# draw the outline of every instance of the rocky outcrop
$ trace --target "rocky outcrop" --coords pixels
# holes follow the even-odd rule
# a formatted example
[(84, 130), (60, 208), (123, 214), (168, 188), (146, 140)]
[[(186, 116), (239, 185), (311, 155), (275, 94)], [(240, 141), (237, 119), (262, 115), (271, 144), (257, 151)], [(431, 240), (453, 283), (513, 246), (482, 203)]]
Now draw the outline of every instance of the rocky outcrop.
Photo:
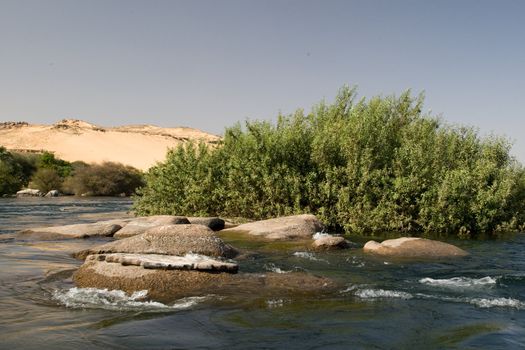
[(108, 221), (105, 221), (87, 224), (78, 224), (61, 226), (33, 228), (19, 232), (19, 236), (23, 238), (31, 238), (46, 239), (50, 240), (55, 239), (73, 239), (94, 237), (98, 237), (105, 236), (103, 237), (113, 236), (114, 233), (121, 229), (122, 225), (126, 223), (119, 220), (112, 220)]
[(223, 219), (216, 217), (188, 217), (189, 222), (192, 224), (204, 225), (215, 231), (223, 230), (225, 227), (225, 222)]
[(120, 230), (116, 233), (114, 237), (118, 239), (130, 237), (144, 233), (151, 228), (159, 226), (171, 225), (184, 224), (191, 224), (186, 217), (179, 216), (163, 215), (156, 215), (158, 216), (140, 217), (129, 220), (125, 226)]
[(334, 282), (326, 278), (311, 275), (306, 273), (296, 272), (286, 274), (270, 273), (263, 274), (233, 273), (213, 273), (195, 270), (188, 270), (146, 269), (141, 266), (127, 265), (88, 258), (73, 276), (73, 280), (78, 287), (117, 289), (130, 293), (143, 290), (148, 290), (148, 296), (152, 299), (164, 302), (169, 302), (183, 297), (212, 294), (217, 295), (237, 295), (242, 294), (244, 298), (249, 297), (273, 295), (282, 296), (288, 294), (296, 295), (303, 294), (317, 294), (335, 290), (337, 286)]
[(226, 244), (210, 229), (201, 225), (182, 224), (178, 225), (167, 225), (150, 228), (143, 234), (112, 242), (103, 245), (79, 252), (75, 256), (82, 259), (91, 254), (125, 253), (174, 255), (181, 256), (190, 253), (198, 254), (215, 257), (221, 257), (230, 258), (235, 257), (238, 253), (234, 248)]
[(44, 195), (40, 190), (36, 189), (25, 189), (17, 192), (16, 195), (18, 197), (40, 197)]
[(430, 259), (437, 258), (460, 257), (468, 255), (467, 252), (453, 245), (443, 242), (420, 238), (408, 237), (401, 238), (386, 240), (381, 243), (374, 241), (370, 241), (366, 243), (363, 249), (364, 253), (370, 253), (382, 256), (405, 258)]
[(327, 250), (346, 249), (350, 247), (350, 242), (343, 237), (324, 234), (315, 239), (311, 246), (315, 250)]
[(283, 217), (266, 220), (247, 223), (239, 226), (221, 231), (222, 232), (239, 232), (271, 240), (305, 239), (310, 239), (317, 232), (322, 231), (323, 227), (322, 223), (313, 215), (307, 214)]

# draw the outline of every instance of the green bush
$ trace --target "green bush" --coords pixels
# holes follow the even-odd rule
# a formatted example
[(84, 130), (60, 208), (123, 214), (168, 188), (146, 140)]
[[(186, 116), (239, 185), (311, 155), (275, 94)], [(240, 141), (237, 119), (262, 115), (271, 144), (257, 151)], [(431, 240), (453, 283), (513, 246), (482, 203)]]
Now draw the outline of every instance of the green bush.
[(64, 180), (56, 170), (52, 168), (39, 168), (33, 175), (30, 182), (29, 187), (35, 189), (37, 189), (44, 193), (46, 193), (52, 190), (62, 191), (62, 184)]
[(226, 130), (223, 140), (216, 148), (200, 145), (181, 146), (168, 152), (165, 162), (150, 169), (146, 175), (146, 184), (135, 199), (134, 210), (140, 215), (168, 214), (187, 215), (216, 215), (257, 219), (300, 213), (314, 213), (333, 230), (365, 234), (371, 234), (394, 231), (414, 235), (433, 233), (471, 237), (481, 234), (491, 234), (499, 230), (523, 229), (525, 196), (525, 171), (509, 154), (510, 145), (506, 139), (498, 137), (480, 137), (474, 129), (446, 125), (440, 120), (422, 113), (423, 97), (414, 98), (407, 92), (398, 97), (377, 97), (355, 101), (355, 89), (343, 88), (333, 104), (319, 103), (307, 116), (300, 110), (289, 116), (279, 116), (275, 124), (264, 121), (247, 121), (244, 129), (238, 124)]
[(129, 195), (133, 194), (137, 187), (144, 185), (143, 180), (142, 173), (138, 170), (130, 166), (126, 166), (118, 163), (107, 162), (100, 164), (88, 165), (82, 162), (75, 162), (72, 176), (66, 179), (64, 186), (66, 192), (78, 195), (107, 196), (113, 196), (122, 194)]
[(18, 163), (13, 155), (9, 152), (3, 147), (0, 147), (0, 195), (4, 195), (11, 194), (15, 193), (23, 187), (24, 183), (23, 169)]

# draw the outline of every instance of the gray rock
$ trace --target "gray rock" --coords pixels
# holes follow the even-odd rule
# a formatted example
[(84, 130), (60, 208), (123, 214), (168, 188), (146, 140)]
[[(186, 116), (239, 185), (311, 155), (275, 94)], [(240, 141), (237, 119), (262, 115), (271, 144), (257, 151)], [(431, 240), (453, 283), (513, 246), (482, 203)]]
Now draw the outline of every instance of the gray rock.
[(178, 225), (169, 225), (153, 227), (149, 229), (143, 234), (108, 243), (103, 245), (79, 252), (75, 256), (83, 260), (87, 255), (96, 254), (119, 253), (154, 254), (175, 255), (180, 256), (191, 253), (209, 256), (230, 258), (235, 257), (238, 253), (234, 248), (226, 244), (209, 228), (201, 225), (193, 225), (182, 224)]
[(189, 222), (192, 224), (204, 225), (215, 231), (223, 230), (225, 227), (225, 222), (224, 220), (217, 217), (188, 217)]
[(453, 245), (443, 242), (420, 238), (408, 237), (402, 237), (402, 238), (386, 240), (381, 243), (374, 241), (367, 242), (363, 248), (363, 252), (384, 256), (404, 258), (425, 259), (456, 257), (462, 257), (468, 255), (467, 252)]
[(179, 216), (161, 215), (156, 215), (158, 216), (142, 217), (135, 218), (127, 222), (127, 223), (114, 237), (118, 239), (130, 237), (144, 233), (149, 229), (153, 227), (160, 226), (168, 225), (187, 224), (191, 224), (186, 217)]
[(322, 231), (323, 227), (322, 223), (313, 215), (307, 214), (293, 216), (281, 217), (267, 220), (252, 222), (240, 225), (236, 227), (223, 230), (220, 232), (239, 232), (261, 237), (266, 239), (273, 240), (302, 239), (309, 239), (317, 232)]
[(328, 250), (341, 249), (345, 249), (350, 247), (350, 242), (340, 236), (326, 235), (322, 235), (318, 238), (312, 243), (312, 248), (316, 250)]
[(106, 236), (104, 237), (111, 236), (116, 232), (121, 229), (120, 221), (116, 220), (112, 220), (108, 221), (105, 221), (87, 224), (78, 224), (61, 226), (33, 228), (19, 232), (20, 237), (26, 237), (42, 239), (73, 239)]
[(43, 194), (40, 190), (36, 189), (25, 189), (17, 192), (16, 195), (18, 197), (39, 197), (43, 196)]
[(58, 197), (59, 195), (59, 191), (57, 190), (52, 190), (48, 192), (45, 196), (46, 197)]

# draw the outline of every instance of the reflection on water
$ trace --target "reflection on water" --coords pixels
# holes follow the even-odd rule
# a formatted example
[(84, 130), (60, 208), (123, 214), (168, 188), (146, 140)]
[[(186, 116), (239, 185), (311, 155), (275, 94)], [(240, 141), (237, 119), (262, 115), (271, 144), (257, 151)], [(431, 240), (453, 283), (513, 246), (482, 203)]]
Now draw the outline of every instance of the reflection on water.
[[(332, 278), (342, 286), (336, 293), (319, 296), (274, 296), (268, 298), (244, 295), (242, 290), (222, 298), (211, 295), (182, 299), (170, 305), (147, 300), (146, 291), (130, 295), (117, 291), (75, 288), (70, 277), (80, 263), (69, 254), (100, 243), (105, 239), (58, 241), (18, 240), (15, 232), (29, 227), (105, 220), (125, 216), (130, 206), (129, 200), (110, 198), (84, 199), (74, 198), (0, 199), (0, 348), (52, 348), (56, 349), (131, 348), (199, 348), (232, 349), (262, 348), (289, 349), (322, 348), (339, 349), (358, 348), (401, 349), (424, 348), (525, 348), (525, 235), (521, 234), (499, 241), (454, 242), (473, 254), (464, 259), (441, 262), (409, 263), (368, 257), (358, 249), (328, 253), (309, 252), (304, 243), (278, 243), (248, 242), (237, 236), (223, 235), (224, 239), (247, 251), (241, 265), (242, 271), (264, 273), (269, 271), (281, 273), (304, 271)], [(354, 238), (359, 244), (365, 241), (360, 238)]]

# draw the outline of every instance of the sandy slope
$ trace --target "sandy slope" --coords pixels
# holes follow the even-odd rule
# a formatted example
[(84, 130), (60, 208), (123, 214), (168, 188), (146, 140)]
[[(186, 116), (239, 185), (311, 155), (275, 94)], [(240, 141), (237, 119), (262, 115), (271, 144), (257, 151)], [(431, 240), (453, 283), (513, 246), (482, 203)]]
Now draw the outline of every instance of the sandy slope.
[(147, 169), (159, 161), (164, 160), (167, 150), (189, 140), (202, 140), (209, 143), (216, 143), (220, 137), (190, 128), (164, 128), (148, 125), (135, 125), (112, 128), (104, 128), (78, 120), (64, 120), (52, 125), (33, 125), (25, 123), (0, 123), (0, 145), (12, 150), (21, 150), (34, 151), (45, 150), (53, 152), (60, 158), (70, 161), (79, 160), (90, 163), (99, 163), (105, 161), (112, 161), (130, 165), (143, 170)]

